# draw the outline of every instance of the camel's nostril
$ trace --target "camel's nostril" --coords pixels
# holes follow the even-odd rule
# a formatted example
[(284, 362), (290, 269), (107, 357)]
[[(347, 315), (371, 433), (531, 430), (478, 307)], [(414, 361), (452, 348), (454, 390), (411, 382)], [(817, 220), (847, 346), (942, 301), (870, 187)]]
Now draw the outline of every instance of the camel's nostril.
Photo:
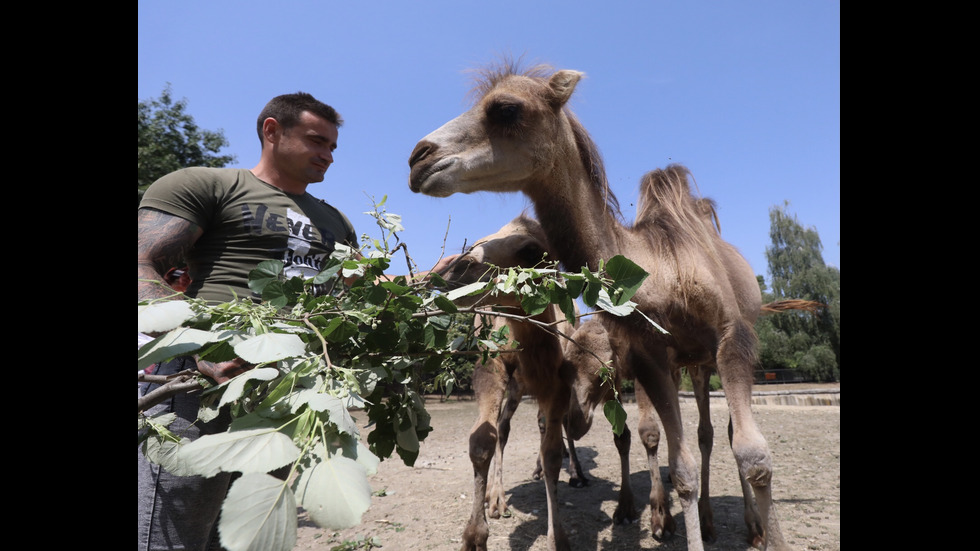
[(430, 152), (435, 150), (435, 145), (429, 142), (423, 140), (418, 143), (410, 156), (409, 162), (409, 166), (412, 167), (426, 157)]

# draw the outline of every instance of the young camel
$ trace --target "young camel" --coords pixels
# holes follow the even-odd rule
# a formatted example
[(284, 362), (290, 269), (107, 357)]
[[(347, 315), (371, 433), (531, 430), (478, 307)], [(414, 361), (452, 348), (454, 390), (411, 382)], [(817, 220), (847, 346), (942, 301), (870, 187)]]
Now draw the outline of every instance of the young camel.
[[(489, 529), (484, 503), (488, 503), (489, 515), (495, 519), (505, 512), (507, 506), (502, 483), (503, 454), (509, 435), (511, 417), (525, 392), (535, 396), (539, 406), (539, 419), (544, 419), (539, 458), (547, 473), (547, 466), (562, 461), (561, 420), (568, 403), (570, 389), (561, 376), (564, 359), (561, 343), (557, 335), (531, 323), (494, 316), (493, 330), (507, 325), (511, 337), (520, 344), (517, 352), (501, 354), (485, 363), (478, 361), (473, 374), (473, 383), (479, 414), (470, 434), (469, 452), (474, 469), (474, 499), (472, 512), (463, 534), (463, 550), (485, 550)], [(492, 266), (531, 267), (540, 264), (543, 258), (554, 258), (541, 227), (536, 221), (522, 216), (515, 219), (496, 233), (480, 240), (449, 269), (444, 278), (453, 285), (465, 285), (482, 279), (492, 272)], [(531, 319), (554, 326), (555, 330), (570, 334), (571, 330), (559, 309), (552, 306)], [(519, 301), (510, 295), (469, 299), (492, 307), (513, 307), (513, 313), (524, 314)], [(555, 501), (557, 476), (552, 479), (545, 477), (550, 519)]]
[[(689, 551), (703, 550), (697, 505), (698, 467), (683, 434), (676, 386), (671, 365), (697, 365), (715, 369), (721, 377), (731, 416), (731, 444), (741, 476), (751, 485), (759, 510), (765, 545), (773, 549), (786, 549), (772, 501), (772, 460), (768, 446), (751, 413), (751, 389), (757, 342), (753, 327), (744, 319), (742, 312), (759, 310), (762, 298), (750, 268), (743, 258), (730, 258), (717, 235), (707, 231), (692, 203), (684, 168), (683, 191), (674, 194), (672, 203), (656, 204), (657, 212), (649, 224), (629, 228), (618, 219), (618, 203), (608, 185), (596, 146), (566, 105), (583, 74), (579, 72), (534, 69), (520, 75), (509, 66), (487, 72), (477, 105), (420, 140), (410, 158), (410, 186), (414, 191), (437, 197), (480, 191), (522, 192), (531, 200), (548, 239), (566, 267), (597, 269), (600, 261), (622, 253), (651, 274), (633, 298), (642, 314), (668, 330), (662, 334), (638, 313), (622, 319), (601, 314), (603, 325), (624, 347), (622, 362), (654, 405), (666, 432), (671, 478), (683, 509)], [(549, 548), (569, 549), (568, 541), (549, 505)], [(557, 479), (559, 456), (545, 459), (545, 482)], [(663, 528), (663, 518), (651, 518), (651, 532)], [(646, 428), (640, 426), (640, 440), (647, 440)], [(547, 419), (557, 427), (560, 415)]]

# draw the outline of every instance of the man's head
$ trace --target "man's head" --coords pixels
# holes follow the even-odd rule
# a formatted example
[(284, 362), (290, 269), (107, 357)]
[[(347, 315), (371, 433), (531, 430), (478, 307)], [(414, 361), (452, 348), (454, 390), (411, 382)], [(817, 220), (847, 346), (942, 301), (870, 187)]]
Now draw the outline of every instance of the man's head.
[(289, 193), (303, 193), (308, 184), (322, 181), (327, 170), (333, 162), (333, 151), (337, 148), (338, 128), (342, 123), (340, 116), (333, 108), (315, 99), (310, 94), (300, 92), (276, 97), (267, 104), (258, 118), (258, 130), (262, 146), (262, 156), (253, 173), (268, 183)]
[(269, 101), (260, 114), (257, 121), (257, 130), (260, 143), (264, 143), (263, 125), (265, 120), (269, 118), (274, 118), (285, 131), (293, 127), (300, 121), (301, 114), (306, 111), (324, 119), (339, 128), (344, 122), (335, 109), (328, 105), (319, 101), (310, 94), (303, 92), (280, 95)]

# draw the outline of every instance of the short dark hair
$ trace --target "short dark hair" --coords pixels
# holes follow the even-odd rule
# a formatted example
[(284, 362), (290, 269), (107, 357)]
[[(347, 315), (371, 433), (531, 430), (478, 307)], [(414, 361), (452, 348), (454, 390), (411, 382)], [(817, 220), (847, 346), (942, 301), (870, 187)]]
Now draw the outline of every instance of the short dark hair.
[(263, 125), (265, 120), (270, 117), (274, 119), (285, 129), (291, 128), (297, 124), (303, 111), (307, 111), (328, 121), (339, 127), (343, 125), (343, 120), (334, 108), (318, 100), (308, 93), (302, 92), (280, 95), (269, 101), (260, 114), (257, 121), (257, 130), (260, 143), (264, 143), (263, 134)]

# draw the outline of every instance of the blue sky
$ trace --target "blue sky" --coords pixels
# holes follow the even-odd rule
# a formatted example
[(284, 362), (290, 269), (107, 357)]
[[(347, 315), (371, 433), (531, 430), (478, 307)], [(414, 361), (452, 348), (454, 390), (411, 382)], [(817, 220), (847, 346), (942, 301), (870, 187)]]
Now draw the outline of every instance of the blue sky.
[(820, 234), (825, 262), (840, 268), (840, 4), (836, 1), (623, 1), (534, 0), (379, 2), (209, 0), (204, 2), (138, 0), (138, 100), (158, 97), (169, 82), (174, 97), (187, 99), (189, 111), (201, 128), (223, 131), (231, 145), (222, 152), (238, 156), (234, 166), (253, 168), (261, 151), (254, 126), (260, 109), (275, 95), (303, 90), (334, 106), (344, 118), (334, 162), (325, 179), (308, 190), (346, 212), (360, 234), (380, 235), (372, 219), (362, 213), (387, 194), (387, 211), (402, 215), (406, 230), (399, 235), (420, 268), (429, 268), (439, 257), (444, 241), (449, 252), (492, 232), (530, 206), (522, 195), (481, 193), (440, 199), (413, 194), (408, 187), (408, 158), (417, 140), (468, 108), (469, 71), (507, 54), (586, 73), (569, 104), (602, 151), (610, 181), (628, 220), (634, 218), (637, 183), (645, 172), (677, 161), (691, 169), (701, 194), (717, 200), (723, 236), (744, 254), (757, 274), (768, 276), (765, 250), (769, 243), (769, 209), (788, 201), (787, 211)]

